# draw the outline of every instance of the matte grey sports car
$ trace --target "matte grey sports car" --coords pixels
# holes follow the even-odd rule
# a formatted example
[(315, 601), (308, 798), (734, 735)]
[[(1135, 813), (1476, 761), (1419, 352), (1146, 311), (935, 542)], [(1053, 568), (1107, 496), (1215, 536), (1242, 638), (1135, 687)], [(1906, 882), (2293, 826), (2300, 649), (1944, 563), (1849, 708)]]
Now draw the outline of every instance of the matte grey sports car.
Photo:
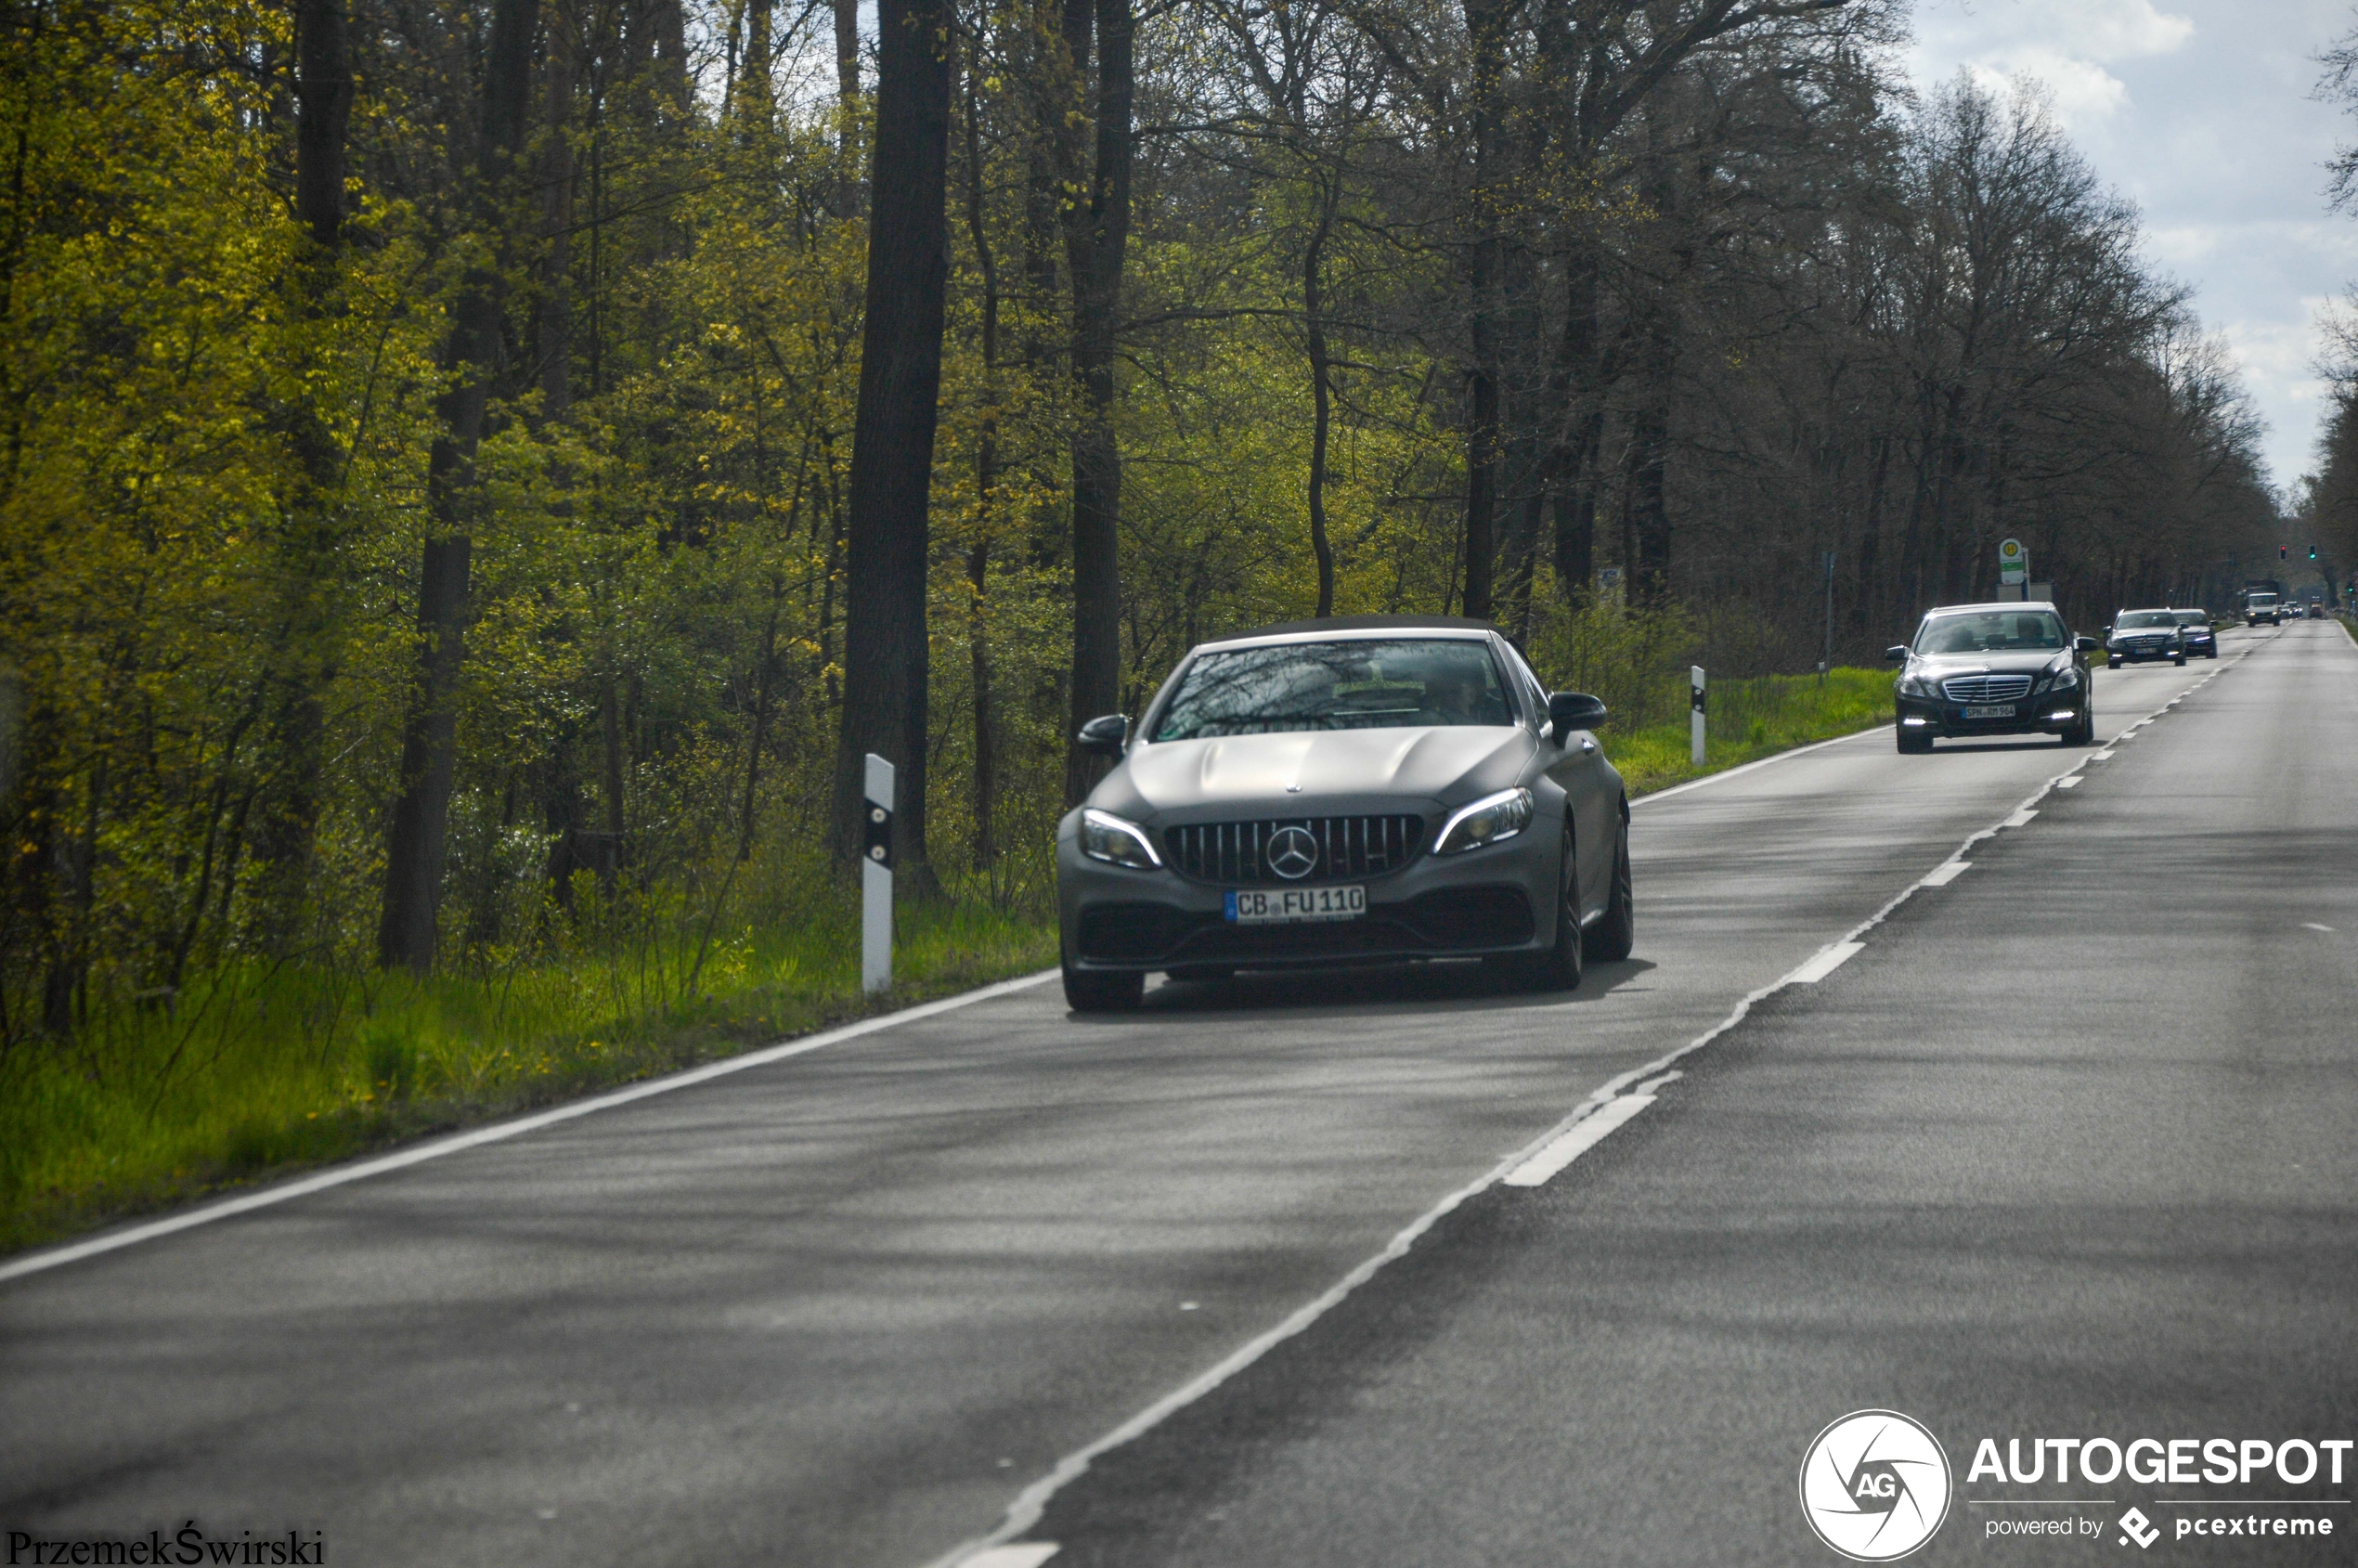
[(1237, 969), (1482, 956), (1547, 988), (1576, 986), (1586, 961), (1626, 958), (1635, 936), (1626, 788), (1591, 732), (1607, 716), (1602, 703), (1580, 693), (1547, 693), (1517, 652), (1487, 623), (1455, 618), (1349, 617), (1277, 626), (1195, 647), (1163, 685), (1134, 729), (1121, 714), (1093, 719), (1079, 734), (1082, 746), (1122, 760), (1059, 827), (1057, 849), (1064, 989), (1071, 1007), (1086, 1011), (1135, 1006), (1147, 973), (1221, 978)]

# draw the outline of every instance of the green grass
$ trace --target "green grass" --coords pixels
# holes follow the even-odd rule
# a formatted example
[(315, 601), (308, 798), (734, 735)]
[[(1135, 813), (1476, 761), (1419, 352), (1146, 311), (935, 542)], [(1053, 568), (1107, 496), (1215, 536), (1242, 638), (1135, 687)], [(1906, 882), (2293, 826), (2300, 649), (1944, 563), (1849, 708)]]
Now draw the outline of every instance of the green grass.
[(1635, 797), (1799, 746), (1890, 722), (1893, 707), (1891, 671), (1837, 667), (1826, 676), (1771, 676), (1712, 681), (1708, 689), (1705, 765), (1698, 769), (1691, 763), (1689, 717), (1626, 732), (1609, 726), (1601, 734), (1606, 752)]
[[(126, 1004), (101, 1010), (70, 1046), (21, 1044), (0, 1061), (0, 1252), (39, 1245), (113, 1220), (682, 1068), (1054, 964), (1056, 940), (1051, 921), (972, 903), (922, 903), (902, 911), (893, 992), (871, 1001), (858, 991), (856, 903), (848, 894), (809, 885), (759, 919), (708, 940), (685, 906), (602, 908), (589, 896), (556, 953), (490, 952), (469, 971), (416, 981), (404, 975), (230, 963), (186, 989), (171, 1010)], [(1634, 794), (1888, 721), (1891, 701), (1888, 671), (1843, 668), (1829, 675), (1715, 681), (1706, 766), (1691, 767), (1686, 719), (1602, 738)]]
[(17, 1250), (251, 1181), (524, 1110), (1043, 967), (1056, 961), (1053, 924), (974, 904), (924, 903), (901, 911), (893, 991), (873, 1000), (859, 992), (856, 909), (850, 898), (819, 896), (790, 918), (704, 940), (693, 919), (662, 921), (590, 920), (567, 953), (417, 982), (405, 976), (230, 965), (183, 993), (176, 1011), (121, 1007), (100, 1015), (70, 1046), (24, 1044), (0, 1062), (0, 1251)]

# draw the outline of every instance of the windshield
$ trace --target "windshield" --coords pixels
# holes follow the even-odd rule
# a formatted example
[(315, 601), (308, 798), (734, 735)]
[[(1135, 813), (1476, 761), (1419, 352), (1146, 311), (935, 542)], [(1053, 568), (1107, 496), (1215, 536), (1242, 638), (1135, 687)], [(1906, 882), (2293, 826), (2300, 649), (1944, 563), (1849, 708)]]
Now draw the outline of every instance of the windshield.
[(2209, 617), (2208, 612), (2199, 610), (2177, 611), (2177, 617), (2180, 623), (2186, 626), (2208, 626)]
[(1962, 654), (1994, 652), (2058, 650), (2066, 646), (2066, 633), (2060, 619), (2052, 612), (1994, 611), (1930, 616), (1926, 618), (1915, 639), (1914, 651), (1921, 654)]
[(2272, 593), (2254, 593), (2249, 595), (2248, 603), (2254, 607), (2267, 607), (2274, 605), (2276, 602), (2276, 596)]
[(2177, 616), (2172, 612), (2165, 610), (2127, 612), (2119, 616), (2115, 624), (2118, 629), (2131, 629), (2142, 628), (2169, 627), (2179, 624)]
[(1475, 640), (1372, 640), (1290, 644), (1204, 654), (1192, 662), (1150, 737), (1157, 742), (1288, 732), (1434, 726), (1508, 726), (1516, 722), (1503, 680), (1485, 642)]

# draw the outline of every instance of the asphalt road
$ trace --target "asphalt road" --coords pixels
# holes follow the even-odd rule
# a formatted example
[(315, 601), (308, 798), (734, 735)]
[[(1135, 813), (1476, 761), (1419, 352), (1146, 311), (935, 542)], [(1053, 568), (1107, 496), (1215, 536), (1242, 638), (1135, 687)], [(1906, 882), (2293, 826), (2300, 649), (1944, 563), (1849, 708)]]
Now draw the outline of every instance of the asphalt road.
[[(1285, 1320), (1608, 1082), (1711, 1029), (2084, 755), (2029, 739), (1898, 757), (1885, 730), (1639, 804), (1638, 953), (1562, 998), (1503, 993), (1470, 967), (1155, 989), (1135, 1017), (1075, 1019), (1048, 985), (0, 1285), (0, 1528), (62, 1534), (317, 1529), (339, 1562), (923, 1563), (991, 1530), (1023, 1486)], [(2346, 1102), (2336, 1098), (2355, 909), (2324, 914), (2348, 881), (2357, 657), (2337, 626), (2230, 635), (2220, 662), (2101, 675), (2100, 736), (2208, 681), (1937, 892), (1919, 894), (1831, 979), (1772, 998), (1626, 1127), (1545, 1188), (1478, 1197), (1316, 1325), (1062, 1490), (1039, 1530), (1072, 1561), (1441, 1562), (1642, 1560), (1633, 1538), (1770, 1561), (1793, 1532), (1791, 1427), (1883, 1402), (1947, 1426), (2048, 1409), (2074, 1345), (2157, 1359), (2213, 1328), (2211, 1286), (2275, 1283), (2258, 1256), (2281, 1233), (2299, 1300), (2235, 1295), (2277, 1394), (2348, 1402), (2317, 1298), (2348, 1294)], [(2289, 1139), (2321, 1174), (2289, 1181), (2209, 1160), (2220, 1087), (2245, 1094), (2242, 1150)], [(1944, 1238), (1865, 1297), (1842, 1294), (1853, 1255), (1912, 1225)], [(2148, 1280), (2022, 1277), (2079, 1244), (2091, 1264), (2130, 1248)], [(1995, 1259), (2015, 1286), (1925, 1302), (1927, 1281), (1971, 1286)], [(2018, 1349), (2002, 1364), (1961, 1355), (1968, 1322)], [(2200, 1270), (2170, 1245), (2226, 1226)], [(1993, 1208), (1961, 1209), (1953, 1182), (1990, 1183)], [(2240, 1337), (2196, 1358), (2226, 1380)], [(1485, 1445), (1520, 1431), (1520, 1467)]]
[[(2358, 1439), (2358, 654), (2337, 626), (2296, 625), (2039, 804), (2037, 817), (1969, 850), (1973, 869), (1911, 900), (1825, 981), (1781, 992), (1704, 1052), (1640, 1113), (1545, 1187), (1489, 1192), (1298, 1339), (1065, 1488), (1030, 1536), (1062, 1543), (1056, 1564), (1833, 1563), (1803, 1525), (1796, 1479), (1810, 1439), (1835, 1418), (1868, 1407), (1904, 1411), (1946, 1441), (1960, 1502), (1914, 1562), (2050, 1562), (2144, 1556), (2252, 1563), (2358, 1562), (2358, 1465), (2295, 1485), (2268, 1469), (2228, 1484), (1965, 1478), (1978, 1444), (2054, 1439)], [(2269, 1536), (2179, 1535), (2180, 1522), (2259, 1519)], [(2116, 1522), (2133, 1506), (2163, 1535), (2132, 1548)], [(2274, 1535), (2276, 1518), (2333, 1521), (2335, 1537)], [(2071, 1537), (1998, 1535), (2026, 1520), (2073, 1521)]]

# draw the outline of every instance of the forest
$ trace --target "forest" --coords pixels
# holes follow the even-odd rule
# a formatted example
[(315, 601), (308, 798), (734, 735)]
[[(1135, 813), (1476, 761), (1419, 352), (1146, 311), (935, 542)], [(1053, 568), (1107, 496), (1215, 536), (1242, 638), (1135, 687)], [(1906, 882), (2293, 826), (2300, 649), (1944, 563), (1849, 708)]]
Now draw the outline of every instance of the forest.
[(1441, 613), (1494, 619), (1553, 683), (1598, 691), (1631, 726), (1676, 716), (1686, 662), (1743, 678), (1872, 662), (1930, 603), (1988, 596), (2009, 536), (2084, 630), (2124, 603), (2226, 603), (2282, 525), (2233, 364), (2029, 84), (1908, 84), (1904, 6), (1854, 0), (0, 0), (0, 1092), (61, 1110), (80, 1084), (136, 1080), (147, 1115), (233, 1056), (241, 1031), (363, 1053), (350, 1098), (395, 1095), (416, 1068), (368, 1018), (446, 979), (508, 1002), (590, 953), (607, 1017), (685, 1005), (771, 962), (843, 901), (845, 769), (875, 749), (902, 769), (901, 851), (912, 902), (1038, 925), (1056, 820), (1093, 779), (1076, 722), (1140, 705), (1192, 641), (1263, 623), (1334, 614)]

